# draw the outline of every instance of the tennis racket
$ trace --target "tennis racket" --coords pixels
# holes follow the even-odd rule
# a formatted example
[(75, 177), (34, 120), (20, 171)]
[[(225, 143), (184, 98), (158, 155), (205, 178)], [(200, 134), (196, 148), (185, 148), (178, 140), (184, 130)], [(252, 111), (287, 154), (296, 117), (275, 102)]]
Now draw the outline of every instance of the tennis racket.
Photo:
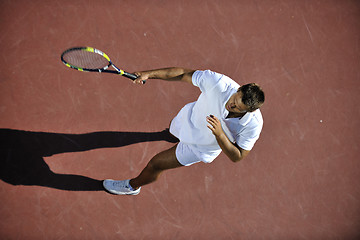
[[(90, 47), (74, 47), (67, 50), (63, 52), (61, 56), (61, 60), (66, 66), (80, 71), (95, 72), (103, 72), (117, 74), (134, 80), (139, 77), (133, 74), (132, 74), (120, 69), (113, 64), (108, 55), (101, 51), (97, 49)], [(110, 70), (108, 69), (111, 65), (115, 70)], [(147, 81), (143, 81), (144, 84)]]

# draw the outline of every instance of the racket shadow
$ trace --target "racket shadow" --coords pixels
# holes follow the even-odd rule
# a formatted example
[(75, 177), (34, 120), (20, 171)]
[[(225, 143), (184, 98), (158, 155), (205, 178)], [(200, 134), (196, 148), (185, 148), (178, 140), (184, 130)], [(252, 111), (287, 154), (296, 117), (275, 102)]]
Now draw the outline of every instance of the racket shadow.
[(44, 160), (44, 157), (48, 157), (57, 154), (71, 152), (79, 152), (102, 148), (114, 148), (142, 142), (161, 141), (165, 141), (174, 143), (178, 140), (172, 136), (167, 129), (160, 132), (152, 132), (148, 133), (142, 132), (98, 132), (83, 134), (72, 134), (33, 132), (19, 130), (5, 129), (0, 129), (0, 179), (5, 182), (14, 185), (40, 186), (71, 191), (103, 191), (102, 180), (93, 179), (85, 176), (68, 174), (59, 174), (52, 171)]

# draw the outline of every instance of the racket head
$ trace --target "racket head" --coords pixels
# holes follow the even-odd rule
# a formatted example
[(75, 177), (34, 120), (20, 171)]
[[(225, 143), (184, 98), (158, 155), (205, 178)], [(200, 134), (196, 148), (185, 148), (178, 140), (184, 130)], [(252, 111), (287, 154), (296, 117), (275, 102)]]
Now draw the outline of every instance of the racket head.
[(110, 58), (106, 54), (99, 50), (91, 47), (74, 47), (64, 51), (61, 56), (61, 61), (67, 66), (74, 69), (81, 71), (98, 71), (100, 72), (108, 68), (112, 64)]

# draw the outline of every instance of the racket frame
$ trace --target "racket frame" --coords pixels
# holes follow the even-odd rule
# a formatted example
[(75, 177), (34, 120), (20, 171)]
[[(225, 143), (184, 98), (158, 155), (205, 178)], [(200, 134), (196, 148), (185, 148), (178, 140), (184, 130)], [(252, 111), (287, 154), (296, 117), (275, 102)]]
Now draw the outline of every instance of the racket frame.
[[(62, 53), (61, 57), (61, 61), (68, 67), (75, 69), (79, 71), (92, 72), (103, 72), (116, 74), (132, 79), (130, 80), (134, 80), (138, 78), (139, 77), (135, 75), (127, 72), (121, 69), (120, 69), (114, 65), (107, 54), (95, 48), (89, 47), (74, 47), (69, 49), (68, 49)], [(108, 65), (102, 68), (96, 69), (82, 68), (72, 65), (66, 61), (64, 59), (64, 55), (69, 52), (74, 50), (78, 50), (92, 52), (98, 54), (102, 56), (109, 62)], [(111, 65), (115, 70), (110, 70), (108, 69)], [(145, 83), (145, 81), (142, 82)]]

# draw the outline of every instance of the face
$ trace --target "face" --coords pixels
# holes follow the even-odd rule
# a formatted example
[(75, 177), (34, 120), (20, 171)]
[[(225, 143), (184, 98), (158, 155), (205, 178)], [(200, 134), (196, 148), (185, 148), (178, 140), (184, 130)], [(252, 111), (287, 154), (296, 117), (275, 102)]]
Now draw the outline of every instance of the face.
[(225, 107), (228, 111), (232, 113), (236, 113), (240, 114), (248, 112), (248, 109), (246, 105), (242, 102), (242, 93), (240, 92), (236, 92), (236, 93), (232, 95), (226, 104)]

